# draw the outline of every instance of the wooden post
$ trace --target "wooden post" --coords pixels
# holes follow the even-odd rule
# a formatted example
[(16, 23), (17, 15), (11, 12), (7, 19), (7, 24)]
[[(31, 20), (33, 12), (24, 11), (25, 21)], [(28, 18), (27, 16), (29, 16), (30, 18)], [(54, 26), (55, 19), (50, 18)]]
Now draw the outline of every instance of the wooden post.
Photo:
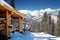
[(19, 16), (18, 23), (18, 29), (21, 33), (22, 31), (22, 20)]
[(10, 25), (10, 20), (11, 16), (7, 10), (6, 12), (6, 36), (7, 40), (8, 40), (8, 36), (10, 35), (10, 31), (8, 26)]

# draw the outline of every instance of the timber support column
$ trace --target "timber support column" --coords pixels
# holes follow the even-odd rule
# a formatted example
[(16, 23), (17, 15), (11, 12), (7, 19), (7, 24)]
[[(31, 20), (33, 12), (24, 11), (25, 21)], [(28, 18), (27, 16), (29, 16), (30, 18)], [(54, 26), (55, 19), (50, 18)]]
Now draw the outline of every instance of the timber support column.
[(22, 29), (22, 18), (19, 17), (18, 22), (18, 28), (19, 32), (20, 32), (24, 31)]
[(10, 34), (10, 30), (8, 26), (10, 25), (11, 19), (10, 21), (11, 16), (7, 10), (6, 13), (6, 36), (7, 40), (8, 40), (8, 38)]

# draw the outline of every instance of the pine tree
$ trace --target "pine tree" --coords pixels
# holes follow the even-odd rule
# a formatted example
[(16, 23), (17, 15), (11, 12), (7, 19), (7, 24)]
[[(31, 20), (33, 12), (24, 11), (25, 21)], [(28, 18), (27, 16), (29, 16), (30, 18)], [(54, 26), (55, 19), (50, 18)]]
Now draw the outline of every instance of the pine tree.
[(3, 0), (5, 1), (7, 0)]
[(52, 29), (52, 35), (56, 34), (55, 33), (55, 25), (54, 20), (53, 19), (51, 23), (52, 27), (51, 31)]
[(38, 23), (37, 30), (37, 32), (40, 32), (40, 23)]
[(49, 14), (49, 18), (48, 27), (48, 33), (50, 33), (51, 35), (52, 31), (51, 28), (52, 30), (51, 18), (51, 16)]
[(6, 1), (7, 3), (7, 0), (3, 0)]
[(57, 36), (60, 36), (60, 9), (59, 11), (57, 23)]
[(42, 26), (41, 30), (45, 32), (47, 32), (47, 28), (48, 16), (46, 11), (43, 16), (43, 18), (41, 24), (41, 28)]
[(14, 4), (15, 0), (10, 0), (10, 4), (14, 9), (15, 7), (15, 2)]

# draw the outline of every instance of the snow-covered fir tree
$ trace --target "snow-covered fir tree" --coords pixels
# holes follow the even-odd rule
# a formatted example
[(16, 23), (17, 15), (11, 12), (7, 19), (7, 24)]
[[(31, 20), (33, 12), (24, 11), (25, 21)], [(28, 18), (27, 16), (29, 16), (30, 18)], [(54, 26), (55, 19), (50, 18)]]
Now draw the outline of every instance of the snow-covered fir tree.
[(10, 4), (14, 9), (15, 7), (15, 0), (10, 0)]

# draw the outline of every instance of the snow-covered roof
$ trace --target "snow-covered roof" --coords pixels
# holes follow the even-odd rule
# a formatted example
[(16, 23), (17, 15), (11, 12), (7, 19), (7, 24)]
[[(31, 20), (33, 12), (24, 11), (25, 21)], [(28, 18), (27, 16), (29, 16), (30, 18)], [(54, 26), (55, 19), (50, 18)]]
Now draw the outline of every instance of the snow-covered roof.
[(0, 9), (12, 11), (10, 12), (13, 12), (13, 16), (14, 15), (17, 17), (22, 17), (24, 19), (28, 18), (27, 17), (21, 13), (16, 10), (6, 2), (4, 0), (0, 0)]
[(8, 4), (8, 3), (3, 0), (0, 0), (0, 4), (3, 5), (5, 5), (11, 8), (14, 8)]

